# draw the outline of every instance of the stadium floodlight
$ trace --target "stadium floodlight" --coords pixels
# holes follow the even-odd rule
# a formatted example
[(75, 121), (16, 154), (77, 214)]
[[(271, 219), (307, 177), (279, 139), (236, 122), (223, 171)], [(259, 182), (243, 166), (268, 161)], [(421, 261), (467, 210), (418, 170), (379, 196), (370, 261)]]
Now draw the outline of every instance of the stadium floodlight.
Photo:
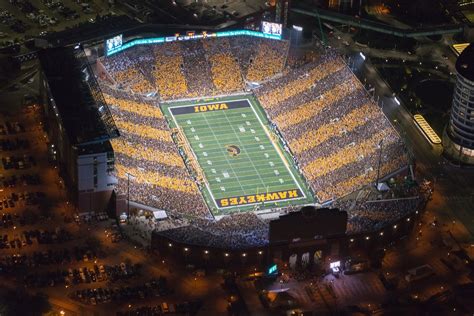
[(294, 25), (293, 26), (292, 25), (293, 29), (300, 32), (303, 31), (303, 27)]
[(397, 97), (395, 97), (394, 100), (399, 106), (401, 104)]
[(338, 273), (340, 270), (341, 263), (340, 261), (336, 261), (334, 262), (330, 262), (330, 269), (331, 269), (333, 273)]
[(361, 52), (358, 54), (363, 58), (361, 59), (366, 60), (366, 56)]

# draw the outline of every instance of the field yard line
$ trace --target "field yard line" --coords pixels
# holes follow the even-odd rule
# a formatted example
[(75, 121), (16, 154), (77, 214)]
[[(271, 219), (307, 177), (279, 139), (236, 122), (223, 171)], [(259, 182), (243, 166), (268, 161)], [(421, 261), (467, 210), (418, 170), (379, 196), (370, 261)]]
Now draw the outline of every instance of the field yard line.
[[(264, 188), (266, 187), (266, 186), (258, 171), (251, 158), (245, 150), (245, 154), (246, 154), (248, 159), (251, 163), (254, 169), (260, 180), (260, 181)], [(233, 132), (235, 136), (239, 139), (239, 135), (234, 131), (236, 130), (232, 127), (231, 123), (228, 118), (226, 113), (224, 113), (224, 116), (232, 129)], [(245, 191), (243, 194), (245, 195)]]
[[(305, 192), (302, 188), (291, 169), (287, 160), (283, 153), (281, 148), (275, 143), (270, 134), (266, 125), (264, 124), (260, 115), (255, 108), (254, 102), (256, 102), (253, 95), (245, 95), (240, 98), (232, 100), (227, 100), (227, 101), (231, 102), (236, 101), (246, 101), (250, 106), (253, 112), (273, 147), (277, 152), (280, 159), (279, 159), (284, 165), (289, 173), (292, 180), (297, 186), (302, 194), (302, 197), (296, 198), (287, 199), (279, 200), (279, 203), (283, 202), (299, 200), (307, 198), (307, 196)], [(177, 120), (171, 110), (173, 108), (188, 107), (192, 106), (201, 105), (212, 104), (218, 102), (226, 102), (226, 100), (213, 100), (208, 102), (198, 103), (188, 104), (190, 103), (171, 106), (167, 105), (167, 109), (177, 127), (183, 127), (178, 124)], [(207, 179), (205, 179), (205, 184), (206, 188), (209, 193), (212, 200), (217, 210), (221, 210), (232, 209), (238, 207), (233, 205), (225, 207), (219, 207), (214, 196)], [(199, 166), (202, 168), (200, 164), (196, 154), (191, 145), (191, 150), (194, 157), (197, 161)], [(249, 206), (258, 204), (260, 203), (253, 203), (249, 204), (244, 205)], [(237, 181), (242, 189), (242, 184), (237, 180)], [(215, 130), (212, 130), (213, 135), (214, 134)], [(262, 108), (261, 111), (265, 111)]]
[[(227, 165), (229, 166), (236, 178), (236, 180), (239, 184), (243, 195), (245, 194), (245, 191), (242, 186), (238, 178), (238, 176), (235, 172), (235, 171), (232, 166), (232, 165), (229, 161), (227, 157), (226, 156), (227, 161)], [(215, 139), (217, 143), (221, 146), (222, 146), (220, 142), (214, 133), (213, 128), (212, 130), (211, 125), (207, 125), (211, 128), (209, 128)], [(208, 123), (208, 121), (205, 115), (203, 115), (205, 121)], [(224, 115), (225, 117), (225, 113), (224, 111)]]
[[(204, 181), (207, 189), (212, 198), (212, 200), (217, 209), (219, 209), (219, 206), (218, 206), (214, 196), (206, 178), (205, 177)], [(172, 117), (176, 127), (180, 127), (182, 128), (178, 123), (174, 115), (171, 110), (171, 108), (168, 108), (168, 110)], [(194, 159), (196, 159), (196, 161), (201, 168), (202, 169), (193, 148), (192, 147), (190, 143), (189, 142), (190, 147), (189, 145), (191, 151), (194, 156)], [(203, 194), (201, 194), (203, 201), (207, 204)], [(183, 136), (187, 138), (187, 136), (185, 135)], [(204, 173), (204, 170), (201, 171)], [(183, 132), (184, 134), (184, 130), (183, 128)]]
[(288, 171), (291, 175), (293, 180), (296, 184), (300, 190), (300, 191), (303, 195), (303, 198), (306, 198), (306, 195), (304, 191), (301, 187), (299, 183), (296, 179), (289, 166), (288, 167), (288, 163), (283, 155), (279, 149), (275, 144), (272, 139), (267, 129), (260, 118), (258, 114), (254, 108), (252, 103), (248, 99), (247, 102), (249, 102), (250, 106), (257, 117), (257, 118), (268, 137), (273, 146), (278, 153), (281, 159), (286, 167)]

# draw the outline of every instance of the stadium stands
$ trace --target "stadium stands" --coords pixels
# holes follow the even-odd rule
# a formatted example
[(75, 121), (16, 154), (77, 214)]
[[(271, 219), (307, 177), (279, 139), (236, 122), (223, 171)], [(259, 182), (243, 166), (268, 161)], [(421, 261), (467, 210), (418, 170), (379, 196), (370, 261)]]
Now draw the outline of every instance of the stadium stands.
[(287, 41), (280, 41), (256, 38), (236, 37), (231, 39), (221, 38), (165, 43), (151, 47), (137, 46), (118, 54), (100, 60), (118, 88), (136, 94), (148, 94), (157, 90), (161, 101), (217, 95), (245, 90), (244, 80), (255, 82), (264, 81), (284, 71), (289, 45)]
[(238, 91), (242, 91), (244, 88), (244, 84), (238, 63), (237, 63), (236, 59), (231, 53), (231, 49), (227, 39), (220, 40), (212, 39), (207, 41), (203, 42), (209, 57), (212, 73), (213, 83), (217, 90), (226, 93)]
[(253, 82), (260, 82), (273, 77), (274, 76), (283, 71), (286, 62), (286, 58), (288, 51), (288, 42), (282, 41), (262, 41), (256, 45), (259, 45), (256, 55), (247, 72), (247, 80)]
[(160, 230), (159, 234), (174, 240), (178, 240), (188, 244), (206, 246), (219, 248), (234, 249), (248, 248), (252, 247), (261, 246), (268, 244), (268, 223), (263, 222), (258, 216), (253, 213), (244, 213), (240, 214), (233, 214), (223, 218), (218, 221), (209, 221), (195, 220), (189, 225), (161, 231)]
[[(177, 214), (188, 216), (209, 217), (209, 212), (202, 198), (197, 185), (188, 172), (185, 165), (172, 140), (170, 131), (160, 110), (143, 100), (125, 99), (116, 95), (104, 94), (106, 101), (110, 106), (111, 112), (121, 132), (121, 137), (112, 143), (116, 158), (116, 170), (119, 181), (118, 191), (123, 194), (127, 192), (126, 181), (130, 174), (130, 200), (173, 212)], [(105, 89), (109, 93), (113, 93), (112, 89)]]
[(153, 73), (154, 75), (155, 81), (162, 99), (169, 99), (183, 97), (187, 94), (188, 89), (182, 68), (183, 62), (183, 58), (181, 54), (181, 49), (178, 43), (167, 43), (165, 49), (162, 49), (158, 46), (153, 48), (153, 52), (155, 61), (155, 68)]
[[(312, 190), (321, 202), (342, 197), (376, 180), (380, 155), (380, 175), (385, 175), (406, 165), (409, 159), (399, 136), (374, 102), (370, 100), (362, 86), (338, 56), (330, 51), (321, 54), (305, 53), (300, 56), (291, 52), (287, 66), (288, 42), (238, 36), (233, 38), (222, 38), (166, 43), (154, 46), (136, 47), (103, 60), (103, 64), (116, 83), (112, 86), (103, 85), (106, 99), (122, 137), (113, 142), (117, 162), (116, 167), (119, 180), (118, 192), (125, 193), (127, 174), (132, 174), (130, 189), (131, 200), (170, 211), (179, 216), (193, 217), (190, 225), (161, 232), (167, 236), (184, 240), (190, 243), (222, 246), (222, 240), (232, 247), (249, 246), (267, 243), (268, 225), (253, 214), (236, 214), (217, 222), (201, 221), (210, 216), (193, 175), (183, 160), (174, 142), (165, 118), (156, 104), (165, 101), (227, 94), (246, 90), (246, 82), (261, 82), (253, 91), (263, 107), (273, 127), (280, 135)], [(377, 211), (373, 218), (368, 215), (374, 206), (360, 205), (358, 209), (349, 214), (349, 231), (356, 233), (364, 229), (370, 230), (380, 222), (387, 223), (417, 207), (416, 201), (398, 206), (386, 206), (390, 210), (397, 207), (408, 210), (391, 215)], [(151, 100), (140, 96), (152, 88), (157, 90), (159, 97)], [(342, 209), (348, 205), (336, 206)]]
[(348, 210), (349, 218), (347, 232), (349, 234), (356, 234), (376, 231), (385, 227), (403, 218), (412, 214), (422, 206), (425, 200), (421, 196), (412, 198), (395, 200), (363, 202), (357, 202), (354, 206), (352, 202), (341, 202), (335, 203), (340, 207)]
[(379, 154), (382, 149), (381, 169), (386, 173), (400, 168), (408, 163), (408, 158), (403, 145), (398, 135), (379, 109), (369, 98), (353, 74), (348, 71), (341, 59), (331, 53), (318, 60), (304, 65), (287, 76), (268, 81), (255, 91), (257, 96), (269, 117), (283, 136), (310, 186), (321, 202), (343, 196), (370, 182), (375, 180)]
[(104, 59), (104, 65), (115, 82), (118, 87), (129, 90), (134, 93), (143, 94), (152, 92), (156, 90), (155, 86), (145, 74), (142, 65), (146, 65), (150, 58), (150, 57), (145, 54), (141, 54), (138, 52), (124, 52), (124, 55), (109, 57), (111, 58)]
[[(263, 221), (256, 215), (252, 213), (231, 214), (217, 222), (211, 221), (195, 220), (185, 225), (178, 225), (174, 228), (162, 229), (158, 234), (186, 244), (228, 249), (242, 249), (267, 245), (269, 241), (269, 222)], [(390, 226), (404, 218), (413, 215), (422, 208), (426, 200), (421, 194), (410, 198), (379, 201), (360, 201), (354, 204), (352, 200), (335, 202), (332, 207), (347, 211), (348, 217), (346, 234), (351, 235), (374, 232)]]

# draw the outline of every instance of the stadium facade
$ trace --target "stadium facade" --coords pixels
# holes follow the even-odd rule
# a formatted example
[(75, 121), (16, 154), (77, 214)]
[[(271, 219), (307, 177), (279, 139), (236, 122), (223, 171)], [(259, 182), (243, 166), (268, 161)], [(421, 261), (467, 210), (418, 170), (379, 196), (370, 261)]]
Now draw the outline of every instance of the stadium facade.
[[(352, 233), (348, 232), (347, 221), (347, 213), (336, 209), (318, 209), (310, 215), (304, 210), (289, 214), (276, 220), (270, 236), (271, 240), (268, 244), (241, 249), (220, 247), (210, 244), (187, 242), (156, 231), (152, 235), (151, 247), (162, 255), (172, 257), (187, 264), (192, 264), (198, 267), (246, 267), (251, 268), (258, 267), (262, 268), (276, 263), (281, 267), (286, 266), (292, 269), (299, 268), (314, 268), (322, 270), (328, 270), (331, 263), (339, 261), (343, 263), (353, 252), (364, 250), (368, 252), (373, 264), (377, 262), (378, 250), (385, 248), (404, 237), (412, 231), (418, 219), (420, 213), (416, 211), (401, 217), (395, 221), (371, 231)], [(199, 229), (193, 232), (200, 235)], [(299, 223), (303, 223), (303, 229)]]
[(447, 154), (455, 159), (468, 164), (474, 164), (474, 44), (470, 44), (461, 54), (458, 58), (456, 64), (456, 70), (457, 78), (454, 92), (450, 119), (446, 131), (444, 139), (445, 143), (445, 149)]
[(114, 155), (110, 140), (120, 134), (115, 126), (95, 81), (95, 77), (90, 68), (83, 50), (79, 48), (57, 48), (44, 50), (39, 53), (39, 58), (42, 67), (41, 76), (41, 97), (47, 119), (46, 129), (50, 142), (49, 146), (50, 158), (58, 164), (60, 173), (63, 178), (72, 202), (79, 212), (104, 211), (108, 205), (117, 180), (113, 174), (114, 166)]

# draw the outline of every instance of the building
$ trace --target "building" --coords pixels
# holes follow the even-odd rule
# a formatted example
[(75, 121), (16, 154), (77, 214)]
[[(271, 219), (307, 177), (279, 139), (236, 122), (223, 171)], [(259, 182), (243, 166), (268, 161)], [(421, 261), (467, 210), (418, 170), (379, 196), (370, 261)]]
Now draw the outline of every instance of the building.
[(39, 52), (39, 59), (41, 63), (41, 95), (47, 120), (45, 127), (49, 135), (51, 159), (57, 163), (71, 200), (79, 212), (104, 211), (108, 205), (117, 180), (114, 174), (114, 155), (110, 139), (119, 136), (118, 130), (114, 123), (89, 64), (82, 47), (76, 46), (76, 48), (61, 48), (47, 49)]
[(474, 45), (470, 44), (459, 56), (456, 63), (456, 68), (457, 78), (454, 93), (450, 119), (443, 138), (444, 142), (445, 153), (456, 160), (465, 163), (474, 164)]

